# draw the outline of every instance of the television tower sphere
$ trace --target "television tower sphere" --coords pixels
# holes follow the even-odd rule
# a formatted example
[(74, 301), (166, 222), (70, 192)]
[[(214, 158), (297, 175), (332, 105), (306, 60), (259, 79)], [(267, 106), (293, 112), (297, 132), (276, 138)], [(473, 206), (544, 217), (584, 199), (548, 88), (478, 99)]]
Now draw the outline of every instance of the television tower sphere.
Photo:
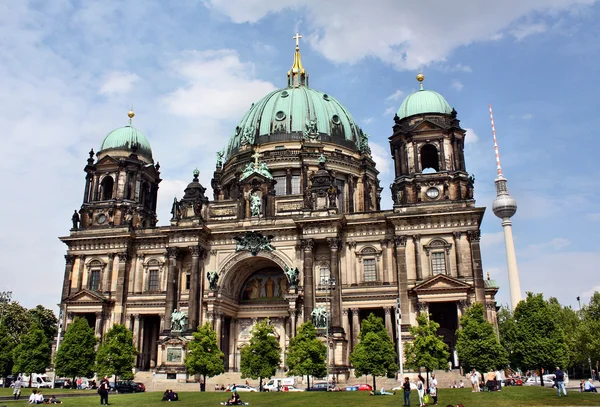
[(511, 195), (507, 194), (503, 194), (497, 196), (492, 205), (492, 209), (495, 215), (501, 219), (510, 218), (516, 213), (517, 209), (517, 203), (515, 199)]

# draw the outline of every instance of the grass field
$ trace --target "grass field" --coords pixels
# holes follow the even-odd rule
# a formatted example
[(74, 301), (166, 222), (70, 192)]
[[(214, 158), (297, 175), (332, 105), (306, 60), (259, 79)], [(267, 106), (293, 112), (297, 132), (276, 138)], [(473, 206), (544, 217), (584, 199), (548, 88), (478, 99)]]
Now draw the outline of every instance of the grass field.
[[(600, 406), (600, 394), (588, 393), (570, 392), (568, 397), (557, 397), (556, 392), (547, 388), (535, 387), (504, 388), (502, 392), (485, 393), (471, 393), (469, 389), (440, 389), (439, 394), (438, 405), (445, 407), (449, 404), (454, 406), (458, 403), (462, 403), (466, 407), (562, 406)], [(332, 407), (376, 406), (397, 407), (402, 406), (403, 400), (400, 392), (393, 396), (371, 396), (366, 392), (352, 392), (324, 393), (240, 393), (244, 401), (249, 402), (251, 407), (284, 407), (291, 406)], [(164, 407), (166, 403), (161, 401), (162, 394), (158, 392), (141, 394), (113, 395), (109, 396), (110, 405), (116, 407)], [(211, 392), (201, 393), (181, 392), (180, 397), (181, 401), (177, 402), (176, 407), (186, 407), (219, 406), (221, 401), (226, 401), (231, 393), (221, 393)], [(94, 407), (99, 405), (99, 399), (96, 395), (91, 397), (65, 398), (63, 406)], [(411, 392), (411, 405), (418, 407), (418, 398), (416, 392)], [(18, 402), (2, 402), (9, 406), (24, 405), (27, 400), (22, 400)], [(23, 395), (29, 395), (27, 390)]]

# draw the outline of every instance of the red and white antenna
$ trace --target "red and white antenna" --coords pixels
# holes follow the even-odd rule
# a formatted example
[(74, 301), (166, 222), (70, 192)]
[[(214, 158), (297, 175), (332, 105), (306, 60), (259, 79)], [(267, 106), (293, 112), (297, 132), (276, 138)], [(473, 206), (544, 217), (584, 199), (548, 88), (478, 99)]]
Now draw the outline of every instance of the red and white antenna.
[(499, 151), (497, 141), (495, 126), (492, 109), (492, 105), (490, 103), (489, 108), (491, 124), (494, 142), (495, 158), (496, 156), (497, 171), (499, 176), (503, 176), (502, 170), (500, 162)]

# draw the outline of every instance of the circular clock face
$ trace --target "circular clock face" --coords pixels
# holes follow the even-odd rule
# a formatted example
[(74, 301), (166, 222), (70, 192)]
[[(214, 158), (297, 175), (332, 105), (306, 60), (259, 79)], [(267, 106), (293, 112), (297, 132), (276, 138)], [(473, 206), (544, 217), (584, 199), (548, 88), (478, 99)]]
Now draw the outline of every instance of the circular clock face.
[(439, 195), (439, 190), (436, 188), (434, 187), (430, 187), (426, 192), (426, 196), (427, 194), (428, 198), (433, 199), (437, 198)]
[(100, 214), (99, 216), (98, 214), (97, 221), (99, 224), (103, 224), (106, 220), (106, 215), (102, 214)]

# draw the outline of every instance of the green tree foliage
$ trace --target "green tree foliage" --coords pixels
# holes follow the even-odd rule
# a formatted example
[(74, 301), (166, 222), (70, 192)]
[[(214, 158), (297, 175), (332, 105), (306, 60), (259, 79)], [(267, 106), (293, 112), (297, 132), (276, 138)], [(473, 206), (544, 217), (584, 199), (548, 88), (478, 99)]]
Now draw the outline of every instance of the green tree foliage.
[(134, 366), (134, 359), (138, 352), (133, 343), (133, 334), (124, 325), (116, 324), (105, 335), (102, 342), (99, 347), (96, 356), (96, 371), (99, 376), (109, 375), (108, 376), (114, 375), (122, 379), (129, 379), (133, 378), (132, 370)]
[(512, 312), (508, 307), (502, 306), (497, 314), (499, 335), (500, 337), (500, 342), (507, 353), (509, 365), (514, 368), (519, 367), (518, 362), (515, 356), (514, 349), (516, 338), (517, 325)]
[(543, 294), (534, 294), (528, 291), (527, 298), (519, 303), (514, 312), (514, 316), (516, 324), (516, 335), (514, 345), (514, 354), (517, 365), (523, 369), (548, 369), (557, 366), (566, 367), (568, 360), (568, 352), (563, 331), (552, 312), (552, 308), (543, 298)]
[(41, 305), (37, 305), (35, 308), (28, 310), (29, 319), (32, 323), (37, 321), (44, 331), (47, 338), (52, 342), (56, 336), (58, 329), (58, 320), (54, 314), (52, 310), (46, 308)]
[(2, 324), (0, 327), (0, 376), (5, 377), (12, 373), (12, 369), (14, 364), (13, 359), (13, 353), (15, 346), (13, 339), (8, 335), (6, 327)]
[[(580, 313), (581, 321), (575, 334), (576, 352), (576, 362), (582, 365), (588, 365), (588, 357), (593, 361), (600, 361), (600, 337), (597, 332), (600, 332), (600, 293), (595, 292), (590, 299), (589, 304), (583, 306)], [(571, 347), (568, 341), (569, 336), (567, 333), (567, 341)]]
[(206, 378), (218, 375), (224, 372), (224, 366), (223, 362), (224, 354), (217, 346), (217, 338), (216, 333), (212, 328), (208, 322), (193, 333), (193, 340), (189, 342), (185, 362), (187, 371), (192, 374), (199, 374), (203, 376), (203, 382), (206, 383)]
[(429, 320), (426, 314), (420, 314), (417, 318), (418, 326), (411, 326), (409, 329), (414, 338), (413, 342), (407, 344), (405, 348), (405, 354), (406, 366), (417, 371), (425, 367), (428, 377), (430, 372), (436, 369), (446, 369), (449, 358), (449, 353), (448, 346), (443, 342), (442, 336), (436, 335), (440, 325), (433, 320)]
[(569, 306), (562, 306), (556, 298), (552, 297), (547, 301), (552, 315), (555, 317), (556, 321), (563, 331), (565, 335), (565, 342), (567, 346), (567, 354), (568, 360), (564, 368), (570, 367), (587, 360), (587, 355), (583, 356), (584, 350), (579, 340), (579, 337), (581, 332), (582, 321), (576, 311), (575, 311)]
[(66, 331), (64, 338), (60, 344), (60, 348), (56, 351), (54, 364), (56, 374), (59, 376), (76, 378), (74, 377), (80, 376), (91, 377), (94, 372), (94, 367), (96, 356), (95, 346), (97, 342), (94, 331), (88, 324), (87, 320), (83, 318), (75, 318)]
[(362, 321), (359, 342), (355, 347), (350, 357), (350, 360), (355, 370), (355, 376), (372, 375), (373, 379), (373, 390), (376, 390), (376, 376), (393, 375), (398, 368), (395, 362), (397, 358), (393, 343), (383, 323), (382, 319), (371, 313), (366, 319)]
[(485, 310), (483, 304), (476, 303), (467, 309), (460, 322), (461, 328), (457, 333), (456, 350), (462, 366), (469, 372), (473, 367), (479, 371), (486, 371), (490, 369), (496, 370), (505, 367), (508, 362), (507, 352), (499, 342), (493, 325), (489, 322), (485, 320), (484, 315)]
[(262, 379), (271, 377), (275, 374), (278, 367), (281, 362), (281, 350), (277, 339), (274, 334), (274, 327), (270, 324), (268, 318), (254, 325), (251, 331), (252, 336), (249, 343), (243, 346), (240, 351), (240, 368), (243, 378), (249, 377), (255, 380), (259, 378), (262, 391)]
[(14, 357), (13, 373), (25, 373), (31, 375), (31, 373), (44, 373), (50, 364), (51, 349), (49, 340), (45, 335), (43, 330), (36, 321), (30, 327), (27, 333), (22, 336), (19, 344), (14, 349)]
[(7, 334), (12, 338), (14, 345), (18, 344), (21, 338), (28, 330), (31, 324), (30, 315), (27, 309), (23, 307), (17, 302), (12, 302), (10, 303), (0, 303), (0, 314), (2, 317), (2, 325), (6, 326)]
[(325, 344), (317, 338), (317, 330), (310, 320), (299, 326), (296, 336), (291, 339), (286, 360), (288, 369), (287, 376), (307, 376), (308, 387), (310, 387), (310, 376), (322, 377), (326, 375), (327, 368), (326, 366), (327, 348)]

